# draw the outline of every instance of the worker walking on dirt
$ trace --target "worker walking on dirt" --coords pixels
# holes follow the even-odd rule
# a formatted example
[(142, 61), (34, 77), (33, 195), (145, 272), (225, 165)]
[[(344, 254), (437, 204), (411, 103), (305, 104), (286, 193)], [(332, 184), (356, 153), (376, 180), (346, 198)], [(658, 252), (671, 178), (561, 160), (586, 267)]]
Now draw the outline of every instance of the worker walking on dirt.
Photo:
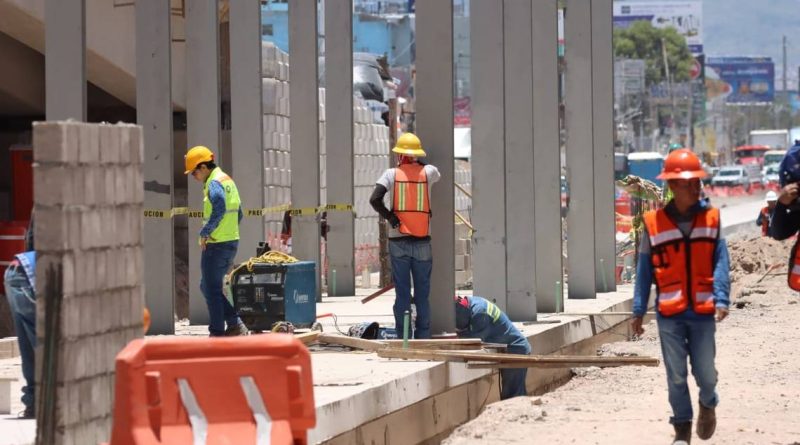
[(223, 277), (230, 269), (238, 249), (239, 231), (239, 224), (243, 216), (238, 190), (233, 180), (214, 163), (214, 154), (207, 147), (197, 146), (190, 149), (185, 157), (186, 176), (191, 174), (193, 178), (204, 185), (203, 216), (204, 224), (199, 234), (199, 243), (202, 249), (201, 266), (201, 281), (200, 286), (206, 300), (209, 312), (209, 336), (225, 336), (246, 335), (248, 331), (231, 304), (223, 293)]
[(657, 178), (666, 180), (674, 195), (664, 208), (646, 213), (644, 219), (646, 233), (642, 235), (634, 295), (632, 329), (637, 336), (643, 334), (643, 317), (647, 309), (651, 285), (655, 281), (658, 332), (667, 376), (669, 401), (674, 413), (670, 420), (675, 430), (675, 443), (691, 443), (693, 414), (687, 379), (687, 358), (691, 361), (693, 375), (699, 388), (699, 414), (697, 420), (697, 436), (704, 440), (711, 438), (716, 428), (715, 408), (719, 401), (716, 389), (718, 378), (715, 366), (715, 321), (722, 321), (728, 314), (730, 286), (729, 273), (729, 257), (726, 243), (721, 235), (720, 212), (705, 200), (700, 200), (701, 179), (707, 175), (695, 154), (688, 149), (680, 149), (669, 154), (665, 161), (664, 170)]
[[(391, 225), (388, 230), (389, 248), (393, 280), (396, 291), (396, 299), (393, 308), (397, 332), (402, 333), (404, 314), (411, 308), (411, 279), (413, 275), (414, 291), (414, 302), (417, 314), (414, 329), (414, 338), (422, 339), (430, 338), (430, 311), (429, 298), (432, 257), (430, 238), (430, 220), (431, 216), (430, 195), (430, 186), (441, 178), (438, 168), (424, 164), (418, 159), (426, 156), (419, 139), (413, 133), (405, 133), (398, 140), (392, 151), (398, 155), (397, 167), (386, 170), (378, 180), (370, 199), (370, 205)], [(389, 209), (383, 199), (390, 190)]]
[(773, 191), (769, 191), (766, 195), (765, 201), (767, 206), (762, 207), (756, 221), (756, 225), (760, 226), (762, 231), (762, 236), (771, 236), (770, 223), (773, 217), (778, 198), (777, 194)]
[[(479, 296), (455, 296), (456, 322), (456, 328), (458, 336), (464, 338), (480, 338), (482, 342), (504, 344), (508, 345), (507, 352), (513, 354), (523, 354), (527, 355), (531, 353), (531, 345), (527, 339), (513, 324), (507, 316), (493, 303)], [(500, 392), (501, 400), (527, 395), (525, 383), (528, 368), (509, 368), (500, 370)]]

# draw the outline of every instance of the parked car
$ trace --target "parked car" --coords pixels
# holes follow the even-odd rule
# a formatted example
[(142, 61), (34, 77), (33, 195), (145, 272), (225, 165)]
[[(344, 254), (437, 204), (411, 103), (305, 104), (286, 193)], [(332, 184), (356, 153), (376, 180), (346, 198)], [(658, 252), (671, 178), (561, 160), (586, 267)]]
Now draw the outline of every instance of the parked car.
[(772, 164), (765, 168), (765, 170), (762, 181), (765, 186), (771, 183), (778, 184), (779, 182), (779, 164)]
[(711, 185), (713, 176), (716, 176), (720, 169), (719, 167), (710, 166), (706, 166), (705, 169), (708, 175), (704, 178), (701, 180), (704, 186), (705, 185)]
[(749, 165), (739, 165), (722, 167), (716, 175), (711, 179), (711, 186), (743, 186), (748, 190), (751, 185), (760, 183), (761, 179), (760, 168), (755, 164)]

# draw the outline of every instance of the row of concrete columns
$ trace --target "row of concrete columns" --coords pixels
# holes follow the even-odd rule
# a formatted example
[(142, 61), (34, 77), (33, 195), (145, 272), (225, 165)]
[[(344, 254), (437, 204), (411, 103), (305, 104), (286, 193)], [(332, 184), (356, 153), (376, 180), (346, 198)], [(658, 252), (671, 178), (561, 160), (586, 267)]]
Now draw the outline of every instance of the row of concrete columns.
[[(540, 311), (563, 309), (563, 277), (560, 206), (557, 44), (557, 0), (474, 0), (471, 4), (473, 117), (474, 273), (476, 293), (493, 299), (516, 320), (534, 320)], [(567, 172), (570, 184), (569, 237), (569, 298), (593, 298), (596, 291), (614, 291), (613, 155), (611, 13), (612, 0), (566, 0), (566, 84)], [(439, 168), (443, 179), (431, 190), (435, 215), (432, 222), (434, 260), (431, 293), (433, 333), (453, 330), (450, 298), (454, 294), (453, 159), (453, 3), (428, 1), (417, 3), (416, 127), (430, 161)], [(169, 1), (137, 0), (137, 117), (145, 132), (145, 208), (172, 207), (172, 158), (171, 41)], [(232, 165), (228, 167), (248, 208), (263, 203), (260, 1), (230, 2)], [(289, 0), (292, 207), (316, 207), (320, 202), (316, 2)], [(325, 9), (327, 98), (328, 202), (353, 203), (352, 124), (352, 89), (352, 0), (327, 0)], [(187, 108), (188, 146), (205, 145), (220, 155), (220, 114), (218, 12), (216, 0), (191, 0), (186, 9)], [(47, 119), (86, 118), (85, 0), (47, 0)], [(172, 221), (147, 218), (145, 225), (146, 294), (155, 333), (173, 333), (174, 287), (173, 255)], [(329, 270), (338, 270), (333, 288), (339, 296), (354, 294), (353, 221), (351, 213), (334, 212), (329, 215)], [(190, 315), (192, 323), (207, 323), (208, 314), (199, 286), (200, 251), (195, 238), (202, 222), (192, 217), (189, 226)], [(294, 255), (320, 264), (319, 225), (315, 216), (296, 216), (293, 221)], [(244, 219), (239, 259), (249, 256), (264, 233), (258, 218)], [(189, 206), (196, 208), (202, 200), (200, 184), (189, 184)]]

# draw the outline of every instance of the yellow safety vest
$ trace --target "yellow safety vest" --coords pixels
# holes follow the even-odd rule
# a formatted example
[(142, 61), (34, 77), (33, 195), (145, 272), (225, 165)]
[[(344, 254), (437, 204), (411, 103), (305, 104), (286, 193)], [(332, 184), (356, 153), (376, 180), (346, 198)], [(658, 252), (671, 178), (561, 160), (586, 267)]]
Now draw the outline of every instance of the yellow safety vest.
[(232, 179), (218, 167), (211, 172), (204, 186), (203, 215), (203, 223), (205, 224), (209, 221), (212, 211), (212, 206), (208, 194), (208, 185), (210, 181), (215, 181), (221, 184), (223, 188), (225, 196), (226, 211), (222, 219), (217, 227), (211, 234), (208, 243), (218, 243), (239, 240), (239, 222), (238, 215), (241, 204), (238, 188)]

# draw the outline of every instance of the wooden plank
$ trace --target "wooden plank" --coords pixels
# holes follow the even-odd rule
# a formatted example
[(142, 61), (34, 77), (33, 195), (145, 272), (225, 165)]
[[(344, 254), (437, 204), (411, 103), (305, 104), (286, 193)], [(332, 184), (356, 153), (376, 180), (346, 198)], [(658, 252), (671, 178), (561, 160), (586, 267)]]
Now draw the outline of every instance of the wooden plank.
[(325, 333), (319, 335), (318, 340), (320, 343), (331, 344), (350, 347), (370, 351), (377, 351), (388, 347), (385, 344), (377, 341), (358, 338), (340, 335), (330, 334), (323, 334)]
[(529, 365), (525, 367), (544, 367), (558, 365), (554, 367), (600, 366), (604, 365), (619, 364), (616, 366), (629, 365), (658, 366), (658, 359), (647, 357), (612, 357), (590, 356), (546, 356), (536, 355), (502, 354), (456, 351), (428, 350), (400, 349), (389, 348), (377, 351), (379, 357), (386, 358), (398, 358), (443, 361), (476, 362), (485, 362), (501, 364), (512, 364), (517, 363)]
[(294, 337), (299, 340), (304, 344), (309, 344), (317, 341), (319, 337), (322, 333), (318, 331), (313, 331), (309, 332), (295, 334)]
[[(482, 340), (478, 338), (465, 338), (461, 339), (412, 339), (408, 340), (409, 345), (416, 347), (425, 346), (448, 345), (468, 345), (479, 346), (482, 344)], [(383, 342), (391, 346), (394, 345), (402, 345), (403, 341), (404, 340), (399, 339), (395, 340), (383, 340)]]
[(366, 297), (361, 300), (361, 303), (364, 304), (374, 299), (388, 291), (394, 288), (394, 284), (390, 284), (380, 289), (374, 293)]
[[(547, 314), (548, 317), (559, 316), (625, 316), (632, 317), (634, 312), (618, 311), (620, 312), (591, 312), (573, 313), (569, 313), (563, 312), (561, 313)], [(644, 315), (655, 315), (655, 312), (648, 312)]]
[[(524, 368), (547, 368), (551, 369), (556, 368), (590, 367), (606, 368), (611, 367), (634, 366), (650, 366), (652, 367), (660, 365), (658, 359), (646, 357), (625, 357), (632, 358), (643, 359), (638, 361), (628, 360), (624, 361), (612, 360), (587, 364), (582, 360), (575, 362), (549, 363), (530, 363), (520, 362), (516, 363), (482, 362), (467, 362), (467, 369), (501, 369)], [(621, 357), (604, 357), (602, 358), (616, 359)]]

